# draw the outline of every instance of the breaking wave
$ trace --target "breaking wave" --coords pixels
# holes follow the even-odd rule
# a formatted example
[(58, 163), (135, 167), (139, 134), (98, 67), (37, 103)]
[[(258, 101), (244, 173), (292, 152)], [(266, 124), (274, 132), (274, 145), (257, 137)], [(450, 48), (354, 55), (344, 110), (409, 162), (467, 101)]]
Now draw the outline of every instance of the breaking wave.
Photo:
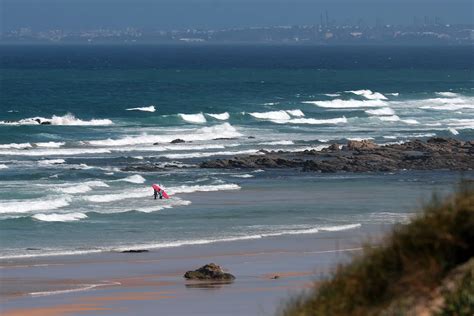
[(224, 113), (217, 114), (207, 113), (205, 114), (215, 119), (220, 120), (227, 120), (231, 117), (230, 116), (228, 112), (224, 112)]
[(369, 100), (387, 100), (387, 98), (382, 94), (378, 92), (374, 92), (370, 90), (367, 89), (363, 90), (365, 89), (361, 90), (356, 90), (346, 91), (346, 92), (355, 94), (363, 97)]
[[(122, 200), (128, 199), (139, 198), (144, 198), (150, 196), (152, 192), (151, 192), (149, 188), (140, 188), (142, 189), (137, 189), (125, 191), (120, 193), (111, 194), (95, 195), (84, 196), (83, 198), (88, 201), (98, 203), (105, 203)], [(236, 184), (221, 184), (219, 185), (199, 185), (189, 186), (183, 185), (181, 186), (164, 188), (169, 195), (184, 193), (205, 192), (210, 192), (228, 190), (237, 190), (241, 188)]]
[(125, 109), (128, 111), (139, 111), (150, 112), (154, 112), (156, 111), (155, 106), (151, 105), (147, 107), (138, 107)]
[(291, 116), (286, 112), (288, 111), (279, 110), (281, 111), (258, 112), (253, 112), (248, 114), (252, 116), (253, 117), (259, 119), (277, 121), (285, 121), (291, 119)]
[(94, 146), (119, 146), (157, 143), (168, 143), (177, 138), (187, 141), (202, 141), (215, 139), (216, 137), (227, 138), (234, 138), (242, 136), (233, 126), (226, 122), (222, 124), (209, 127), (205, 127), (198, 129), (173, 135), (151, 135), (143, 134), (139, 136), (129, 136), (118, 139), (111, 139), (88, 141), (87, 143)]
[(365, 113), (372, 115), (390, 116), (395, 114), (395, 111), (392, 109), (388, 107), (384, 108), (383, 108), (371, 110), (366, 110)]
[(140, 175), (134, 175), (127, 177), (118, 181), (123, 181), (131, 183), (140, 184), (145, 182), (146, 180), (145, 178)]
[(62, 207), (68, 206), (71, 200), (70, 197), (58, 197), (54, 198), (50, 198), (34, 199), (26, 201), (22, 200), (4, 201), (0, 202), (0, 214), (9, 213), (26, 213), (34, 211), (42, 211), (58, 209)]
[(73, 114), (67, 114), (63, 116), (58, 116), (54, 115), (50, 118), (38, 117), (28, 118), (22, 119), (18, 121), (0, 121), (0, 125), (49, 125), (72, 126), (92, 126), (111, 125), (114, 123), (108, 119), (99, 119), (85, 120), (77, 119)]
[(87, 218), (86, 214), (82, 213), (74, 212), (76, 213), (57, 214), (59, 213), (43, 214), (42, 213), (33, 215), (32, 218), (33, 218), (40, 221), (53, 222), (67, 222), (76, 221)]
[[(306, 124), (315, 125), (334, 124), (338, 124), (347, 123), (347, 119), (344, 115), (343, 117), (330, 119), (322, 119), (306, 118), (302, 118), (292, 119), (284, 123), (295, 124)], [(279, 123), (281, 122), (275, 121), (275, 123)]]
[(451, 92), (436, 92), (437, 95), (444, 97), (452, 98), (460, 96), (459, 95), (459, 94)]
[(101, 181), (88, 181), (86, 182), (73, 185), (67, 185), (63, 187), (57, 187), (55, 190), (62, 193), (69, 194), (76, 194), (85, 193), (90, 191), (95, 187), (108, 187), (110, 186)]
[(387, 105), (387, 102), (378, 99), (376, 100), (357, 100), (351, 99), (349, 100), (335, 99), (330, 101), (305, 101), (302, 103), (315, 105), (319, 107), (325, 108), (344, 109), (358, 108), (373, 107), (383, 107)]
[(191, 114), (181, 114), (181, 113), (177, 115), (180, 116), (182, 120), (186, 121), (186, 122), (198, 124), (206, 123), (207, 121), (203, 113)]
[(28, 143), (16, 143), (4, 144), (0, 144), (0, 149), (25, 149), (38, 147), (43, 148), (58, 148), (64, 145), (66, 143), (62, 142), (54, 142), (50, 141), (52, 142), (46, 142), (32, 143), (34, 144)]

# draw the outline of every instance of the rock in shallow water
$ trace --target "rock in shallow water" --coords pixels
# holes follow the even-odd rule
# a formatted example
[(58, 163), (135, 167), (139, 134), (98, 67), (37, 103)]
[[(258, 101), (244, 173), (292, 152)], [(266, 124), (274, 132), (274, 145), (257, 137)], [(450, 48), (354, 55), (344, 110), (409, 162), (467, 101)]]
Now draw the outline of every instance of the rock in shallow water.
[(215, 280), (230, 281), (235, 279), (235, 276), (229, 273), (225, 273), (220, 266), (213, 263), (205, 265), (196, 270), (192, 271), (188, 271), (184, 274), (184, 278), (191, 280)]

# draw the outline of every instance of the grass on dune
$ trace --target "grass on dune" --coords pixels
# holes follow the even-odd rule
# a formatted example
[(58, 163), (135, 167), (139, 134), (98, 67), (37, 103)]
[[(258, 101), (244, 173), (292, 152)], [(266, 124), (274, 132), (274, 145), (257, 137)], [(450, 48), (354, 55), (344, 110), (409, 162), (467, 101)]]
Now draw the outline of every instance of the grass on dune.
[[(433, 196), (432, 201), (424, 206), (422, 213), (406, 225), (398, 225), (389, 233), (378, 247), (366, 247), (361, 255), (353, 259), (349, 264), (339, 267), (330, 280), (321, 283), (308, 293), (292, 299), (287, 302), (280, 314), (286, 316), (333, 315), (406, 315), (405, 311), (419, 302), (418, 298), (429, 297), (450, 271), (474, 257), (474, 187), (471, 183), (463, 182), (454, 194), (443, 200)], [(471, 270), (463, 280), (459, 290), (447, 296), (443, 315), (474, 315), (474, 301), (474, 275)]]

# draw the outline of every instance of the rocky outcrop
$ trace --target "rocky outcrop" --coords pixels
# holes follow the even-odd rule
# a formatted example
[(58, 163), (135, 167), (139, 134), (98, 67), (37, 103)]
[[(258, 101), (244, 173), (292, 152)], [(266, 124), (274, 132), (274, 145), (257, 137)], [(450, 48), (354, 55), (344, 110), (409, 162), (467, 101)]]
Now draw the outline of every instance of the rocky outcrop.
[(474, 141), (465, 142), (453, 139), (436, 137), (427, 141), (415, 140), (400, 144), (393, 144), (382, 146), (367, 140), (359, 141), (350, 141), (341, 149), (339, 144), (334, 144), (321, 151), (307, 150), (300, 152), (262, 152), (258, 155), (241, 156), (230, 159), (220, 159), (205, 161), (200, 164), (200, 168), (248, 168), (252, 169), (261, 168), (298, 168), (304, 171), (329, 172), (383, 172), (407, 169), (416, 170), (433, 170), (438, 169), (461, 170), (474, 170)]
[(171, 144), (184, 143), (186, 142), (182, 139), (178, 139), (180, 138), (176, 139), (175, 139), (170, 142)]
[(236, 277), (229, 273), (225, 273), (220, 266), (212, 263), (200, 267), (199, 269), (193, 271), (189, 271), (184, 274), (184, 278), (191, 280), (206, 280), (227, 281), (232, 281)]

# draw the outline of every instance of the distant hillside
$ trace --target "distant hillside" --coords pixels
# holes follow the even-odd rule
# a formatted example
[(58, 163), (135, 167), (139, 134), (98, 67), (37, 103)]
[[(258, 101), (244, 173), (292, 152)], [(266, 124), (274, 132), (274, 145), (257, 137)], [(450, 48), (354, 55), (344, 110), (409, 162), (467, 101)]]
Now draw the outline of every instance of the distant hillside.
[(286, 303), (280, 314), (284, 316), (337, 315), (465, 315), (474, 315), (474, 192), (473, 183), (464, 182), (453, 195), (443, 200), (435, 197), (425, 206), (422, 214), (412, 220), (410, 224), (396, 226), (379, 247), (366, 247), (362, 255), (353, 259), (349, 264), (339, 267), (330, 280), (317, 284), (311, 292), (292, 299)]

